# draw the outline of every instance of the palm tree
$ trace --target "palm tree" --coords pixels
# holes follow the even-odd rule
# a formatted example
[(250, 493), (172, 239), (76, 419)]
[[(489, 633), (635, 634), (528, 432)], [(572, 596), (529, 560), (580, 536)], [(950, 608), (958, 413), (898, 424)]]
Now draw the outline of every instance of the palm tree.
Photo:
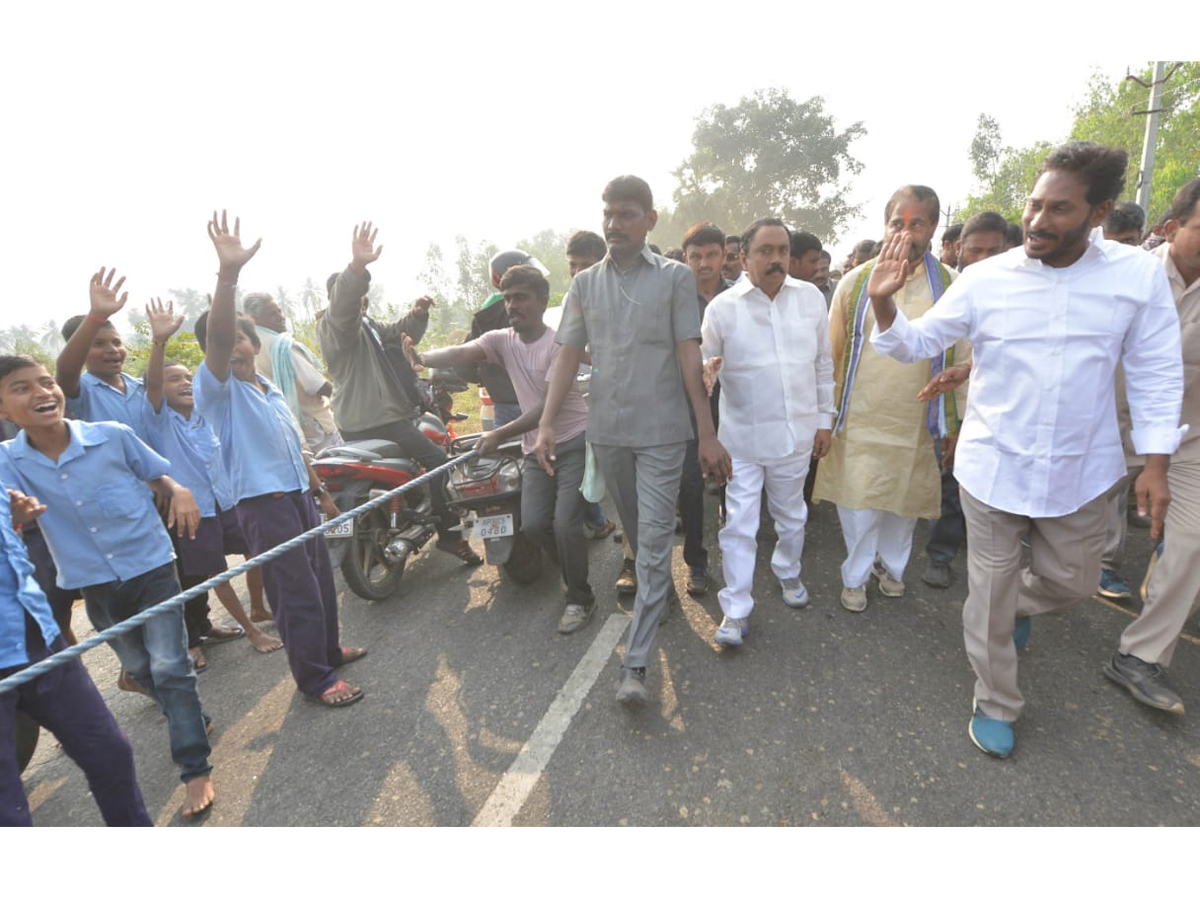
[(52, 318), (43, 325), (43, 331), (39, 338), (41, 345), (49, 352), (56, 354), (60, 352), (64, 344), (60, 328), (56, 320)]

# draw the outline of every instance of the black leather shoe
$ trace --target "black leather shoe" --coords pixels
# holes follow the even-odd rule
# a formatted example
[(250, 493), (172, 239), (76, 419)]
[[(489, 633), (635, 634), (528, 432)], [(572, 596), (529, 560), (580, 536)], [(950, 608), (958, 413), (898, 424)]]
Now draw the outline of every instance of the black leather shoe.
[(923, 582), (933, 587), (940, 588), (945, 588), (949, 587), (951, 580), (951, 575), (949, 565), (938, 561), (930, 560), (922, 577)]
[(1104, 667), (1104, 673), (1112, 681), (1126, 688), (1136, 700), (1150, 707), (1179, 715), (1184, 713), (1184, 702), (1166, 683), (1166, 671), (1161, 665), (1148, 663), (1134, 656), (1117, 653)]

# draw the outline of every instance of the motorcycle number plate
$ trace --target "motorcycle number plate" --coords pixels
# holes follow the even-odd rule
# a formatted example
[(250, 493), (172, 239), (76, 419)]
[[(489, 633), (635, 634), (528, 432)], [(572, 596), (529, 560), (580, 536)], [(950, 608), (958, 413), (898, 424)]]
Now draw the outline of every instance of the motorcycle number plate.
[(510, 513), (492, 516), (480, 517), (476, 520), (474, 527), (475, 536), (482, 539), (513, 536), (514, 532), (513, 523), (513, 517)]
[[(353, 537), (354, 533), (354, 519), (350, 519), (330, 529), (325, 532), (327, 538), (346, 538)], [(326, 522), (328, 517), (323, 513), (319, 513), (322, 524)]]

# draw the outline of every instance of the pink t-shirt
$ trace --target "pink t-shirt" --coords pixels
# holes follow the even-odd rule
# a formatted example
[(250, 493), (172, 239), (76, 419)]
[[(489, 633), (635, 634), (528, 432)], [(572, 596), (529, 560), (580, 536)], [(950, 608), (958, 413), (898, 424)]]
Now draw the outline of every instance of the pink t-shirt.
[[(513, 385), (522, 411), (533, 408), (544, 401), (547, 391), (547, 381), (560, 346), (555, 341), (555, 329), (547, 327), (542, 336), (532, 343), (524, 343), (511, 327), (487, 332), (472, 342), (484, 351), (487, 361), (504, 367)], [(557, 442), (562, 443), (585, 431), (587, 424), (587, 404), (574, 383), (554, 421), (554, 426)], [(532, 453), (536, 443), (537, 427), (522, 435), (522, 448), (525, 453)]]

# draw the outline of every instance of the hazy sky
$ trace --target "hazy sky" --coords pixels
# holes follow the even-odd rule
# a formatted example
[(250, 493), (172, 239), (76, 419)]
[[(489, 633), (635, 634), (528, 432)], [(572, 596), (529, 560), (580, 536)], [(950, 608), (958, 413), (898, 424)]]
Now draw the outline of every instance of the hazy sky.
[(820, 93), (841, 127), (861, 119), (869, 134), (851, 147), (865, 167), (851, 194), (869, 216), (834, 243), (835, 258), (861, 236), (874, 236), (887, 194), (904, 182), (928, 183), (951, 205), (973, 189), (967, 153), (979, 111), (996, 116), (1008, 143), (1062, 138), (1093, 67), (1117, 77), (1146, 56), (1100, 53), (1064, 12), (1038, 20), (1012, 3), (995, 6), (1004, 22), (984, 25), (978, 4), (956, 22), (922, 21), (908, 4), (902, 15), (873, 12), (871, 4), (781, 5), (615, 3), (473, 4), (257, 4), (245, 1), (183, 4), (5, 4), (0, 20), (6, 39), (0, 107), (5, 127), (2, 238), (9, 289), (2, 324), (39, 324), (87, 310), (87, 279), (102, 264), (127, 274), (132, 305), (174, 288), (212, 289), (216, 260), (203, 225), (215, 205), (241, 215), (244, 236), (264, 238), (262, 249), (242, 275), (244, 289), (298, 289), (308, 275), (319, 281), (348, 262), (351, 227), (365, 217), (376, 221), (385, 250), (374, 270), (390, 301), (403, 305), (415, 294), (427, 244), (437, 239), (452, 259), (455, 233), (507, 245), (544, 228), (599, 228), (600, 192), (608, 178), (627, 171), (644, 176), (662, 201), (670, 198), (673, 170), (688, 154), (695, 115), (714, 103), (732, 104), (758, 88), (785, 87), (799, 100)]

